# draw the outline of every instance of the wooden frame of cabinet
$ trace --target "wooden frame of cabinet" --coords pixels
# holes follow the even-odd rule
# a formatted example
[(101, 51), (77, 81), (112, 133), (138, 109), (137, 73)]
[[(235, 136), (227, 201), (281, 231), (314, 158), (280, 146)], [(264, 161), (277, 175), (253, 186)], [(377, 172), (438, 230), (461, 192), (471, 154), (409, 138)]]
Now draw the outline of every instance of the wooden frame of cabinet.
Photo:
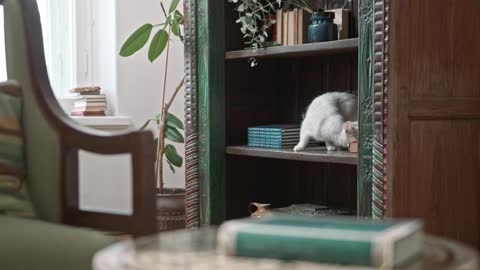
[[(224, 6), (227, 1), (203, 0), (184, 0), (186, 24), (186, 46), (185, 50), (187, 79), (186, 96), (186, 129), (187, 225), (193, 227), (203, 224), (217, 224), (225, 220), (225, 152), (232, 154), (239, 153), (246, 150), (238, 147), (227, 147), (225, 140), (225, 93), (224, 82), (225, 59), (243, 58), (252, 56), (261, 57), (302, 54), (306, 55), (312, 51), (305, 48), (299, 50), (284, 48), (274, 48), (261, 53), (248, 51), (228, 51), (225, 56), (224, 26)], [(389, 0), (362, 0), (358, 5), (358, 17), (359, 31), (358, 46), (358, 80), (360, 143), (357, 171), (357, 215), (381, 218), (385, 215), (386, 197), (385, 156), (384, 131), (384, 112), (386, 114), (388, 77), (387, 61), (388, 13)], [(327, 47), (332, 44), (316, 44), (311, 46), (324, 46), (323, 50), (348, 50), (352, 41), (343, 42), (340, 46)], [(261, 155), (270, 155), (264, 151)]]

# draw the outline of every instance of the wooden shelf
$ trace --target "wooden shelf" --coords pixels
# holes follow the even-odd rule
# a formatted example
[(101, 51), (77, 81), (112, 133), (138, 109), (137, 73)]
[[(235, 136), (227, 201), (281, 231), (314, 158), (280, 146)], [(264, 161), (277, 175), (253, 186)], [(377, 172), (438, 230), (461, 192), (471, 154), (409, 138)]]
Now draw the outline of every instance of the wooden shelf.
[(259, 58), (275, 58), (298, 57), (317, 55), (356, 51), (358, 50), (358, 38), (352, 38), (343, 40), (324, 42), (304, 44), (303, 45), (283, 46), (278, 46), (263, 48), (255, 50), (249, 50), (227, 51), (225, 55), (225, 59), (230, 59)]
[(352, 153), (345, 151), (327, 151), (325, 147), (311, 147), (299, 152), (294, 152), (293, 149), (274, 149), (260, 148), (245, 146), (226, 146), (226, 153), (232, 155), (237, 155), (268, 158), (315, 162), (331, 163), (342, 164), (357, 165), (357, 154)]

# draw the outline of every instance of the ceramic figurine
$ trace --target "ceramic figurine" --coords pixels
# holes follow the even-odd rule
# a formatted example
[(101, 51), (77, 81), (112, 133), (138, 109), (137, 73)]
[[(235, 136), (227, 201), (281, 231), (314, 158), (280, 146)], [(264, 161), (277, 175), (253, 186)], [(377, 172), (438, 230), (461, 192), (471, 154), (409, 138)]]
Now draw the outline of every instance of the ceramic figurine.
[(269, 209), (270, 205), (271, 204), (266, 204), (258, 203), (254, 202), (249, 205), (249, 211), (252, 218), (261, 218), (271, 213)]

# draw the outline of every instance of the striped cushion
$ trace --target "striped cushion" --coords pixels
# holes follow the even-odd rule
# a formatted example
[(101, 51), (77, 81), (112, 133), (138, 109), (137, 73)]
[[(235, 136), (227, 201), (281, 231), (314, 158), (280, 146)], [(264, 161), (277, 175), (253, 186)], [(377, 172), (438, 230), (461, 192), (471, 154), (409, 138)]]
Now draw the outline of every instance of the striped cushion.
[(28, 217), (33, 217), (34, 215), (32, 204), (28, 199), (24, 182), (24, 164), (23, 143), (21, 122), (22, 100), (20, 89), (9, 84), (0, 84), (0, 214)]

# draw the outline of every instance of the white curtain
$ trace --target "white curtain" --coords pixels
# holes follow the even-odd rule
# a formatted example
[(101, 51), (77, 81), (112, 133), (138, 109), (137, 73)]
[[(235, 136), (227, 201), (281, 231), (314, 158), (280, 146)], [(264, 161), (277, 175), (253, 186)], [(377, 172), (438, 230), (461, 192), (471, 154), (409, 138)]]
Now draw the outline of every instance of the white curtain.
[(74, 87), (76, 79), (75, 76), (76, 71), (75, 36), (75, 0), (37, 0), (41, 19), (44, 42), (45, 54), (50, 82), (57, 97), (61, 97), (67, 95), (69, 90)]

